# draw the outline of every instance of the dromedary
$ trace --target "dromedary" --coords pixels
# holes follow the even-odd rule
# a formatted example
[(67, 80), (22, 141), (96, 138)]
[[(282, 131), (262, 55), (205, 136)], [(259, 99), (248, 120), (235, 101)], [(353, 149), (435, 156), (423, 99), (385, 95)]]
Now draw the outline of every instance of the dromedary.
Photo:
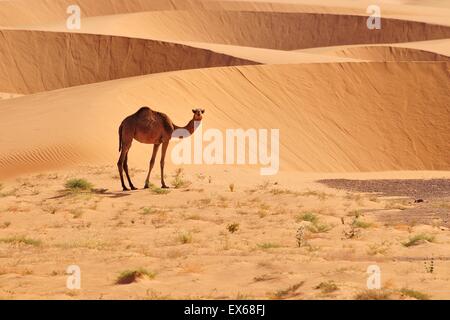
[(194, 122), (202, 120), (202, 116), (206, 110), (202, 109), (193, 109), (194, 116), (185, 127), (177, 127), (166, 114), (154, 111), (147, 107), (142, 107), (135, 113), (124, 119), (119, 128), (119, 151), (121, 152), (118, 164), (118, 168), (123, 189), (125, 191), (129, 190), (124, 183), (123, 175), (123, 171), (125, 171), (131, 190), (136, 190), (131, 181), (128, 170), (128, 153), (132, 144), (133, 139), (146, 144), (154, 144), (152, 156), (150, 162), (149, 169), (144, 188), (148, 188), (149, 184), (150, 174), (154, 165), (156, 156), (160, 146), (162, 143), (162, 152), (160, 164), (161, 168), (161, 180), (162, 188), (168, 188), (164, 181), (164, 163), (167, 149), (173, 132), (178, 129), (185, 129), (192, 135), (196, 127)]

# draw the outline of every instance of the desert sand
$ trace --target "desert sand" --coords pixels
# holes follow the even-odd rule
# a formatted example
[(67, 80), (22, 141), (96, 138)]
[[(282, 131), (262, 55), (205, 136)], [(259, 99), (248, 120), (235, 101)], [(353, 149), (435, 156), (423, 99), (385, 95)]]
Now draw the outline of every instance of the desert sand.
[[(283, 1), (135, 0), (78, 0), (82, 11), (81, 30), (68, 30), (66, 26), (68, 0), (0, 0), (0, 298), (7, 299), (410, 299), (450, 299), (450, 185), (450, 105), (449, 101), (450, 5), (437, 1), (381, 1), (382, 30), (366, 29), (368, 1), (337, 1), (287, 0)], [(117, 171), (120, 121), (143, 106), (168, 114), (176, 125), (183, 126), (192, 118), (192, 108), (205, 108), (202, 130), (253, 129), (279, 129), (280, 168), (275, 176), (260, 176), (260, 164), (176, 164), (170, 157), (178, 141), (171, 141), (166, 160), (166, 179), (171, 189), (159, 189), (159, 164), (151, 172), (152, 189), (142, 190), (153, 146), (134, 142), (129, 155), (131, 178), (139, 190), (123, 193)], [(66, 268), (77, 264), (81, 270), (81, 289), (66, 288)], [(381, 271), (381, 289), (367, 290), (367, 267), (377, 265)], [(71, 188), (66, 183), (75, 178), (91, 183), (85, 190)], [(142, 272), (126, 284), (119, 284), (122, 272)]]

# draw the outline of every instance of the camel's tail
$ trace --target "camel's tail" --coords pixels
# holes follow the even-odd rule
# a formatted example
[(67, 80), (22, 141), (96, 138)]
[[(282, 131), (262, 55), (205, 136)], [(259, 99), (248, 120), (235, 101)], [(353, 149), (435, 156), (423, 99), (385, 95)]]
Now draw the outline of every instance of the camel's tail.
[(122, 148), (122, 125), (120, 125), (119, 130), (119, 152), (121, 152)]

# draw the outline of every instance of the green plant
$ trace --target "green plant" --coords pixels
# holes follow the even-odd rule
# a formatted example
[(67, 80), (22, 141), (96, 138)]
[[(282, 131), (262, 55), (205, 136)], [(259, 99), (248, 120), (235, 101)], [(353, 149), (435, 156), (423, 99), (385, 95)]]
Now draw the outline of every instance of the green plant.
[(227, 227), (227, 229), (230, 233), (234, 233), (237, 232), (239, 228), (239, 224), (237, 223), (231, 223), (233, 224), (229, 224)]
[(262, 249), (268, 249), (277, 248), (281, 247), (279, 245), (274, 243), (266, 242), (267, 243), (262, 243), (258, 244), (258, 247)]
[(184, 179), (184, 170), (181, 168), (177, 168), (174, 175), (173, 174), (174, 179), (172, 180), (172, 184), (176, 190), (177, 189), (188, 187), (191, 183), (190, 181)]
[(329, 225), (324, 223), (316, 222), (318, 223), (314, 223), (307, 226), (307, 230), (312, 233), (325, 233), (332, 229), (332, 226)]
[(120, 273), (115, 282), (115, 284), (129, 284), (134, 282), (138, 280), (137, 279), (146, 277), (150, 279), (152, 279), (156, 276), (155, 273), (149, 271), (143, 268), (138, 268), (140, 269), (132, 270), (126, 270)]
[(192, 235), (190, 232), (186, 232), (188, 233), (183, 233), (179, 234), (178, 239), (182, 244), (185, 244), (192, 243), (193, 240)]
[(309, 212), (307, 212), (297, 217), (297, 221), (306, 221), (310, 222), (314, 224), (318, 222), (319, 219), (318, 218), (316, 214)]
[(360, 228), (364, 229), (372, 227), (374, 225), (371, 223), (362, 221), (358, 218), (355, 218), (352, 223), (352, 225), (356, 228)]
[(148, 207), (143, 207), (140, 213), (142, 215), (147, 215), (152, 214), (156, 212), (156, 209)]
[(170, 193), (170, 190), (165, 188), (153, 187), (154, 188), (150, 188), (150, 191), (155, 194), (160, 195), (164, 195)]
[(74, 192), (88, 192), (92, 191), (93, 186), (91, 183), (84, 179), (80, 179), (74, 178), (75, 179), (70, 179), (66, 181), (65, 185), (64, 185), (67, 190)]
[(435, 238), (435, 236), (423, 233), (421, 233), (409, 238), (410, 239), (406, 242), (402, 243), (404, 246), (408, 247), (418, 245), (424, 242), (434, 242)]

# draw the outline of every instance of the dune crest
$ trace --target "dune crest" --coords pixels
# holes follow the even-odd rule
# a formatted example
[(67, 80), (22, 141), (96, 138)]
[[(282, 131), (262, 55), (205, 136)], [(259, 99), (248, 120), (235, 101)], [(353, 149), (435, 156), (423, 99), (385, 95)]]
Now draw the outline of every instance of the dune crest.
[[(150, 40), (133, 39), (122, 37), (96, 35), (14, 30), (0, 30), (0, 35), (3, 39), (0, 43), (0, 91), (27, 94), (104, 81), (146, 74), (196, 68), (235, 65), (253, 64), (253, 62), (201, 49), (194, 48), (182, 45)], [(45, 48), (41, 48), (43, 42), (46, 42)]]

